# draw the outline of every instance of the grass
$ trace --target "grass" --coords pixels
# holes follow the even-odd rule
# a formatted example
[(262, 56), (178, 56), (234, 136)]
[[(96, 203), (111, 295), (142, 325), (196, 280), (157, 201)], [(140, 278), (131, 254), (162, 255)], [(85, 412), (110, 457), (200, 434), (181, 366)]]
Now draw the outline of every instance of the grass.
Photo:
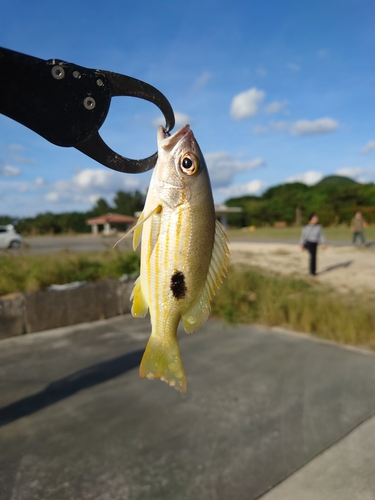
[[(251, 240), (268, 239), (295, 240), (299, 240), (301, 234), (302, 228), (294, 227), (279, 228), (267, 227), (261, 227), (254, 230), (254, 231), (235, 229), (229, 229), (228, 232), (229, 239), (235, 239), (237, 238)], [(336, 227), (327, 227), (322, 229), (328, 241), (337, 240), (348, 241), (349, 245), (351, 242), (352, 234), (349, 227), (338, 226)], [(365, 234), (366, 240), (369, 241), (375, 240), (375, 225), (366, 227)]]
[[(375, 314), (371, 302), (371, 297), (339, 294), (328, 287), (315, 282), (292, 277), (288, 277), (246, 266), (232, 266), (228, 272), (228, 276), (216, 294), (212, 304), (212, 313), (231, 323), (255, 323), (273, 326), (280, 326), (317, 335), (324, 338), (348, 344), (366, 346), (375, 349)], [(139, 254), (132, 252), (126, 253), (116, 250), (101, 252), (94, 252), (85, 254), (71, 253), (65, 251), (51, 255), (8, 255), (0, 256), (0, 296), (14, 292), (40, 290), (52, 284), (61, 284), (76, 281), (97, 281), (102, 279), (117, 278), (124, 274), (131, 274), (139, 271)]]
[(118, 278), (124, 274), (129, 274), (139, 271), (139, 255), (133, 252), (125, 253), (115, 250), (110, 251), (81, 254), (63, 251), (52, 255), (8, 255), (0, 256), (0, 296), (16, 292), (41, 290), (52, 284), (62, 284), (77, 281), (97, 281), (103, 279)]
[(221, 286), (214, 299), (212, 310), (214, 314), (233, 324), (238, 323), (256, 323), (272, 326), (282, 326), (298, 331), (314, 334), (324, 338), (348, 344), (367, 346), (375, 350), (375, 315), (369, 301), (367, 303), (362, 296), (342, 296), (326, 286), (300, 279), (283, 276), (257, 269), (232, 267), (229, 272), (227, 278)]

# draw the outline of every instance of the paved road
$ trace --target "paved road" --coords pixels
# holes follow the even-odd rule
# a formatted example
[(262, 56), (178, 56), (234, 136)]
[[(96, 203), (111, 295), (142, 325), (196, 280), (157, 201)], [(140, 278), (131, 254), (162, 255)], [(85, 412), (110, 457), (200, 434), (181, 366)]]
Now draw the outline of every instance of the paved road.
[[(87, 234), (89, 235), (38, 236), (24, 238), (24, 244), (23, 248), (12, 252), (16, 254), (19, 253), (44, 254), (49, 253), (55, 253), (61, 251), (85, 252), (94, 251), (102, 251), (112, 249), (114, 244), (119, 240), (120, 236), (113, 236), (105, 237), (98, 235), (98, 236)], [(124, 249), (132, 249), (132, 237), (128, 237), (119, 244), (119, 248)]]
[[(120, 236), (112, 236), (108, 237), (89, 235), (40, 236), (30, 237), (25, 237), (23, 249), (10, 251), (16, 255), (21, 253), (42, 254), (53, 253), (66, 250), (76, 252), (82, 252), (106, 250), (111, 249), (118, 240)], [(263, 243), (285, 243), (294, 245), (298, 245), (299, 240), (281, 239), (265, 239), (253, 237), (254, 238), (234, 238), (230, 241), (239, 241)], [(132, 247), (132, 237), (128, 237), (119, 244), (119, 248), (130, 250)], [(337, 240), (330, 242), (330, 245), (337, 246), (347, 246), (351, 243), (347, 240)], [(369, 242), (368, 245), (375, 249), (374, 242)], [(0, 253), (10, 252), (8, 250), (0, 250)]]
[[(210, 320), (194, 335), (181, 334), (180, 344), (188, 381), (188, 393), (184, 397), (161, 381), (139, 380), (137, 368), (149, 333), (149, 321), (125, 316), (104, 321), (3, 340), (0, 355), (0, 499), (6, 500), (255, 500), (270, 490), (264, 500), (375, 499), (374, 479), (375, 457), (373, 452), (375, 423), (371, 417), (375, 411), (375, 355), (343, 348), (307, 337), (254, 326), (230, 327), (217, 320)], [(342, 479), (349, 489), (342, 495)], [(331, 485), (325, 494), (324, 479)]]

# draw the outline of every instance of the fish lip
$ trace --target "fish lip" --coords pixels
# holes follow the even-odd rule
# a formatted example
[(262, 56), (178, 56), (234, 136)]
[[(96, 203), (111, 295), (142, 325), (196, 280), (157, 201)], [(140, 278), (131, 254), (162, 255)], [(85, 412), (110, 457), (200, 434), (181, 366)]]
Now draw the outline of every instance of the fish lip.
[(165, 130), (162, 126), (159, 126), (158, 133), (158, 140), (160, 147), (165, 150), (169, 150), (173, 148), (182, 138), (189, 134), (192, 134), (189, 124), (186, 124), (177, 131), (172, 135), (170, 136)]

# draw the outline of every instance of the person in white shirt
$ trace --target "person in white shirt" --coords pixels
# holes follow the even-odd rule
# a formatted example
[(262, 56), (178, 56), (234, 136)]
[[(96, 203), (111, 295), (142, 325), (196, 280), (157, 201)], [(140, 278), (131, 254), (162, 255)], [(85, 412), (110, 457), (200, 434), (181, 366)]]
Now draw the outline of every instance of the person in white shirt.
[(317, 247), (319, 243), (322, 244), (323, 248), (327, 247), (326, 239), (323, 233), (322, 226), (318, 223), (319, 219), (317, 214), (312, 213), (309, 218), (308, 224), (304, 226), (301, 236), (300, 241), (300, 246), (302, 251), (306, 250), (310, 253), (310, 257), (309, 270), (311, 275), (316, 275), (316, 261)]

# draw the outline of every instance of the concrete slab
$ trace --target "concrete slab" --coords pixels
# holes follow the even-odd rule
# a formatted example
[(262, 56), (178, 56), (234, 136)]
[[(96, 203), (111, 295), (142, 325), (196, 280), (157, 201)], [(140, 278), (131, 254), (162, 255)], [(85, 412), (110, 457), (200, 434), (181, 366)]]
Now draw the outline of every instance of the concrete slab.
[(331, 447), (261, 498), (265, 500), (314, 500), (318, 499), (325, 500), (373, 500), (375, 496), (375, 417), (372, 417), (354, 430), (347, 436)]
[(256, 499), (338, 441), (375, 412), (375, 356), (298, 336), (253, 326), (230, 327), (219, 321), (209, 321), (194, 335), (181, 334), (180, 344), (188, 382), (188, 393), (185, 397), (160, 381), (139, 380), (137, 368), (150, 331), (149, 321), (124, 317), (8, 339), (0, 343), (0, 498), (6, 500), (70, 500), (74, 499), (117, 500), (229, 500), (249, 500)]
[(14, 293), (0, 297), (0, 339), (24, 334), (25, 333), (24, 314), (24, 295), (21, 293)]

